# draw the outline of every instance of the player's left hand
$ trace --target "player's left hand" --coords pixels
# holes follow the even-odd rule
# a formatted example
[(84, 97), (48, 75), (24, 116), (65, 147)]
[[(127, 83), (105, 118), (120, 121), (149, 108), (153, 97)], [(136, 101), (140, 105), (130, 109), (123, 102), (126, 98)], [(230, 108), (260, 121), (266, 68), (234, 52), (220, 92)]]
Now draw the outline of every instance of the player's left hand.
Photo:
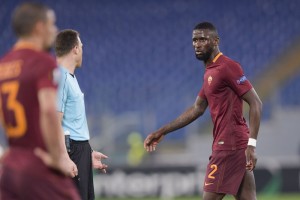
[(98, 169), (102, 171), (104, 173), (106, 173), (106, 169), (109, 167), (105, 164), (103, 164), (101, 160), (103, 159), (107, 159), (109, 157), (99, 152), (95, 151), (93, 151), (92, 154), (92, 161), (93, 167), (94, 169)]
[(50, 153), (49, 153), (45, 151), (40, 148), (36, 148), (35, 150), (34, 148), (34, 153), (37, 157), (41, 159), (44, 164), (48, 167), (55, 169), (59, 171), (63, 174), (69, 177), (73, 178), (78, 175), (78, 170), (76, 165), (68, 156), (67, 158), (62, 155), (59, 159), (55, 159), (52, 157), (51, 157)]
[(246, 158), (246, 169), (250, 171), (253, 171), (256, 165), (257, 159), (255, 151), (255, 147), (251, 146), (248, 146), (245, 152)]
[(149, 152), (155, 151), (156, 149), (156, 147), (160, 141), (162, 141), (164, 137), (164, 133), (158, 130), (158, 131), (152, 133), (147, 136), (147, 137), (144, 141), (144, 148)]

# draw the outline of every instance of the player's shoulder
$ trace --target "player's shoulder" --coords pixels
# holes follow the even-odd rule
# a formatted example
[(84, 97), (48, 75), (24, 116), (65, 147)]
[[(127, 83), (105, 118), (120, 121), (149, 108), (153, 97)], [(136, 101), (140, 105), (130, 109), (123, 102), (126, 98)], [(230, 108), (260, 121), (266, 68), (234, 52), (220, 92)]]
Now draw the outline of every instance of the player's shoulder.
[(229, 71), (227, 70), (234, 71), (238, 71), (242, 70), (242, 68), (239, 62), (236, 61), (228, 57), (223, 55), (222, 58), (222, 65), (224, 70)]
[[(36, 52), (31, 52), (33, 53), (30, 59), (35, 59), (33, 60), (32, 61), (33, 65), (31, 66), (32, 70), (34, 67), (34, 74), (36, 74), (38, 76), (43, 76), (43, 74), (53, 73), (51, 72), (57, 69), (56, 59), (55, 61), (54, 57), (49, 53), (45, 52), (38, 51), (40, 52), (34, 51)], [(30, 63), (29, 61), (28, 63)]]
[(39, 62), (47, 64), (45, 65), (47, 66), (56, 67), (56, 65), (57, 67), (56, 62), (54, 58), (50, 53), (44, 52), (37, 52), (37, 54), (38, 58), (37, 58)]
[(227, 66), (240, 66), (240, 63), (233, 59), (227, 56), (223, 55), (222, 58), (223, 63), (222, 61), (222, 63)]
[(13, 56), (12, 57), (15, 55), (23, 60), (25, 65), (30, 65), (30, 68), (34, 68), (39, 71), (46, 69), (51, 69), (57, 67), (56, 62), (54, 58), (50, 53), (42, 51), (37, 51), (33, 49), (17, 49), (12, 52)]
[(228, 77), (226, 76), (236, 74), (238, 73), (238, 74), (243, 72), (243, 70), (240, 64), (236, 61), (226, 56), (223, 56), (223, 54), (221, 59), (222, 59), (220, 63), (222, 63), (220, 69), (221, 73), (224, 77)]

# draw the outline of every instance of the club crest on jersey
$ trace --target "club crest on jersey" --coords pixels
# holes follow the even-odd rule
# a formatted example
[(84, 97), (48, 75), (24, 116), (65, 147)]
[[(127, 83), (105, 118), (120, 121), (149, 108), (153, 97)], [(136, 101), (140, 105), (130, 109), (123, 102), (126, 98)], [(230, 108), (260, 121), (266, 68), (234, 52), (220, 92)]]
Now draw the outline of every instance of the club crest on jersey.
[(238, 81), (237, 79), (237, 84), (239, 84), (239, 85), (244, 83), (247, 79), (245, 75), (243, 75)]
[(213, 76), (209, 76), (207, 80), (208, 81), (208, 85), (210, 85), (212, 81), (213, 78), (211, 77)]

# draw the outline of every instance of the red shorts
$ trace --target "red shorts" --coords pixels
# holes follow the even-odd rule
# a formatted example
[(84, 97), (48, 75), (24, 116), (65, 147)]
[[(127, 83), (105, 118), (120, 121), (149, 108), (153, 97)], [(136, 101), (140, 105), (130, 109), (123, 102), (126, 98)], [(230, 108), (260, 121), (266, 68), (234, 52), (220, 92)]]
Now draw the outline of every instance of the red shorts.
[(43, 164), (41, 160), (34, 155), (32, 150), (18, 149), (11, 149), (8, 153), (3, 160), (2, 167), (2, 173), (0, 179), (0, 199), (10, 200), (14, 199), (24, 199), (59, 200), (80, 200), (77, 190), (73, 183), (71, 179), (64, 176), (56, 171), (50, 169)]
[(245, 149), (239, 149), (241, 150), (229, 151), (213, 151), (208, 165), (207, 167), (204, 185), (204, 191), (208, 192), (217, 193), (222, 193), (227, 194), (236, 195), (238, 191), (243, 178), (246, 171), (246, 164)]

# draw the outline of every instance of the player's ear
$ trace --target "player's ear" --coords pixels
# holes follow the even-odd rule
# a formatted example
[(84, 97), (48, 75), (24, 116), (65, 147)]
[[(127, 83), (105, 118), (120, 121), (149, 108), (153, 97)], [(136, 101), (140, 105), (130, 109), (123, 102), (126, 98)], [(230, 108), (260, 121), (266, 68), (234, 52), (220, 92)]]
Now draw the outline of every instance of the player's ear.
[(78, 45), (74, 45), (76, 46), (72, 49), (73, 53), (77, 55), (79, 53), (79, 49)]
[(32, 28), (32, 32), (36, 34), (41, 35), (45, 29), (45, 27), (43, 21), (37, 21), (36, 24), (35, 23), (33, 30)]
[(220, 39), (217, 35), (214, 39), (214, 45), (217, 46), (219, 45), (219, 41)]

